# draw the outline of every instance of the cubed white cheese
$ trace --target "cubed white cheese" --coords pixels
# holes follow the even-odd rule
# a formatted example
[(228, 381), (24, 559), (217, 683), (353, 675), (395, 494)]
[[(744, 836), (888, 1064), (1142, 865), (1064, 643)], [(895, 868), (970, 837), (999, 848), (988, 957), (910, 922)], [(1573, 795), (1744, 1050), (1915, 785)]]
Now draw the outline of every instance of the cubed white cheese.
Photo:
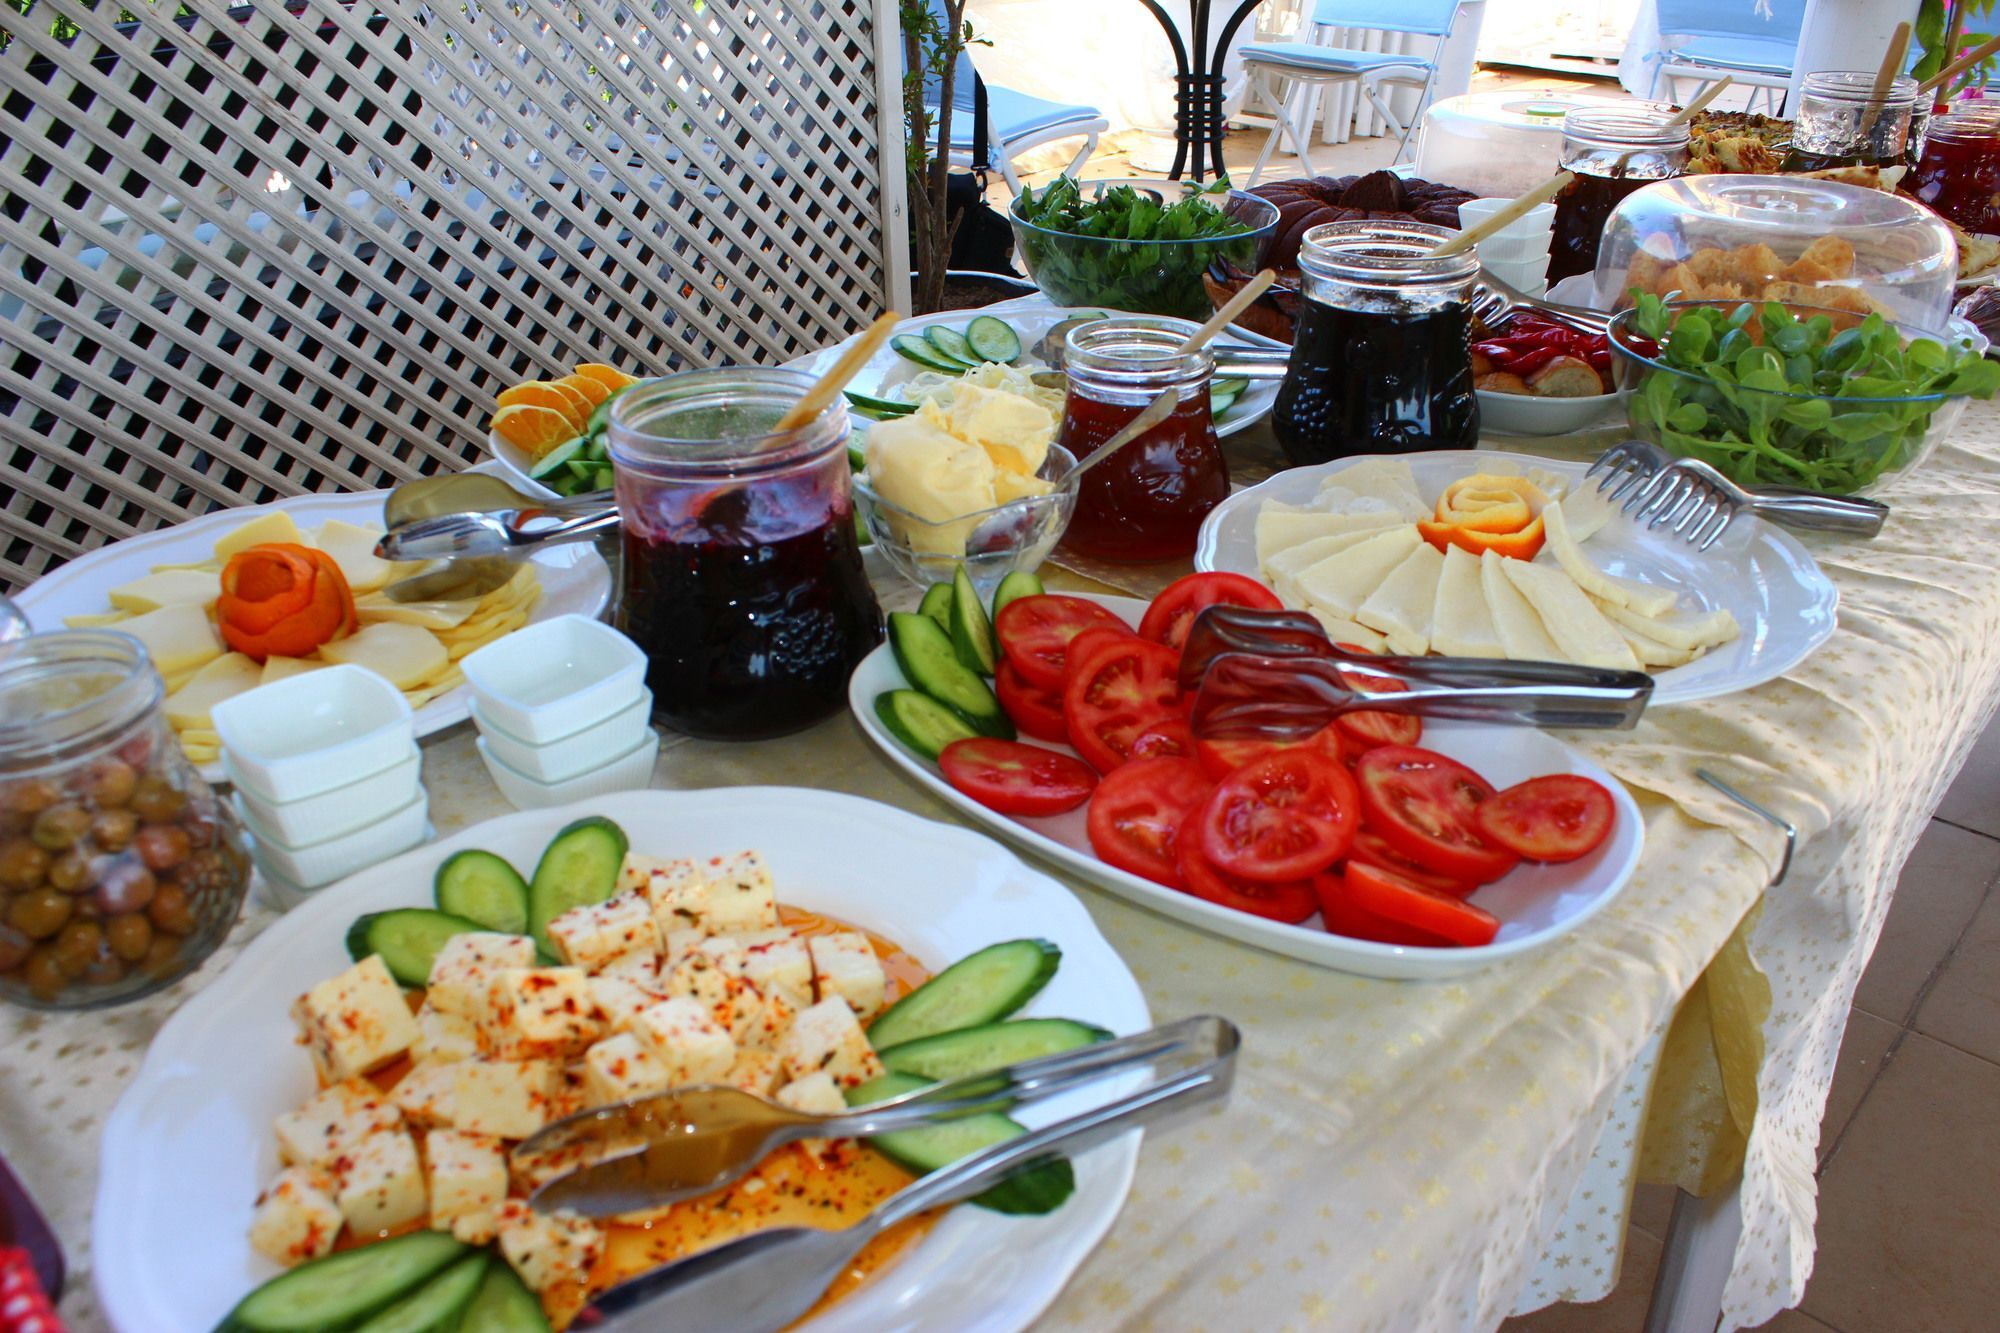
[(281, 1159), (287, 1164), (329, 1169), (371, 1133), (400, 1127), (401, 1113), (388, 1096), (368, 1080), (357, 1078), (338, 1083), (321, 1091), (303, 1107), (276, 1117), (275, 1128)]
[(747, 955), (739, 936), (732, 934), (708, 936), (696, 945), (694, 951), (700, 954), (722, 970), (733, 976), (743, 976)]
[(742, 982), (748, 993), (756, 998), (755, 1007), (741, 1019), (732, 1034), (740, 1049), (775, 1051), (779, 1043), (794, 1025), (798, 1011), (780, 994), (760, 991), (748, 982)]
[(848, 1002), (860, 1020), (867, 1021), (883, 1008), (886, 980), (881, 962), (867, 936), (857, 930), (810, 937), (808, 944), (820, 1001), (836, 996)]
[(577, 1054), (604, 1033), (608, 1021), (594, 1001), (586, 973), (578, 967), (505, 968), (492, 976), (485, 1010), (478, 1020), (484, 1053), (496, 1059), (560, 1058)]
[(552, 1102), (550, 1118), (552, 1122), (566, 1118), (585, 1109), (587, 1104), (586, 1087), (586, 1072), (582, 1063), (578, 1062), (562, 1065), (558, 1072), (556, 1094)]
[[(829, 1073), (819, 1072), (785, 1085), (777, 1094), (775, 1100), (780, 1104), (808, 1114), (825, 1115), (839, 1114), (846, 1109), (845, 1099), (839, 1087)], [(797, 1145), (824, 1163), (837, 1159), (851, 1140), (822, 1138), (799, 1139)]]
[(411, 1124), (419, 1128), (451, 1124), (453, 1120), (452, 1095), (456, 1079), (455, 1062), (414, 1065), (391, 1089), (392, 1100)]
[(636, 891), (619, 894), (604, 902), (572, 908), (553, 919), (546, 929), (559, 957), (569, 964), (594, 972), (627, 955), (638, 954), (651, 959), (658, 955), (660, 939), (646, 895)]
[(675, 932), (695, 930), (704, 935), (709, 933), (707, 922), (710, 899), (709, 885), (701, 867), (691, 860), (662, 860), (628, 854), (620, 878), (621, 893), (636, 888), (644, 892), (663, 940), (670, 940)]
[(666, 996), (617, 976), (604, 974), (588, 978), (592, 1001), (605, 1016), (607, 1031), (613, 1033), (626, 1031), (636, 1016)]
[(780, 994), (794, 1010), (803, 1009), (814, 1003), (812, 961), (805, 938), (790, 930), (782, 928), (742, 937), (745, 957), (743, 974), (763, 992)]
[(884, 1069), (869, 1044), (850, 1005), (836, 995), (800, 1012), (790, 1028), (776, 1048), (789, 1079), (796, 1082), (818, 1072), (826, 1072), (840, 1088), (851, 1088), (880, 1075)]
[(728, 1085), (759, 1096), (770, 1097), (779, 1088), (782, 1078), (782, 1066), (774, 1052), (759, 1050), (742, 1050), (724, 1080)]
[(414, 1140), (403, 1130), (377, 1132), (364, 1139), (342, 1162), (337, 1172), (339, 1209), (358, 1237), (368, 1239), (420, 1218), (427, 1208), (425, 1183)]
[(454, 1063), (455, 1077), (451, 1094), (454, 1127), (464, 1132), (523, 1140), (549, 1123), (559, 1092), (559, 1069), (553, 1062), (542, 1060), (511, 1062), (476, 1060)]
[(658, 991), (660, 984), (661, 956), (634, 952), (615, 959), (595, 972), (593, 978), (615, 979), (648, 991)]
[(730, 857), (716, 859), (703, 868), (709, 882), (709, 900), (705, 926), (710, 934), (729, 934), (776, 927), (780, 924), (772, 878), (760, 855), (754, 851), (745, 851)]
[(418, 1039), (417, 1023), (403, 995), (379, 955), (371, 955), (335, 977), (316, 985), (296, 1000), (292, 1011), (322, 1083), (331, 1084), (373, 1071), (408, 1052)]
[(703, 930), (693, 927), (669, 929), (663, 932), (663, 946), (661, 956), (661, 972), (683, 960), (696, 950), (707, 937)]
[(495, 1138), (444, 1129), (433, 1129), (425, 1136), (425, 1153), (429, 1170), (430, 1227), (448, 1231), (467, 1244), (484, 1244), (494, 1239), (498, 1224), (497, 1211), (507, 1196), (509, 1182), (507, 1160), (501, 1143)]
[(673, 1085), (665, 1067), (630, 1032), (609, 1037), (593, 1045), (584, 1057), (586, 1103), (590, 1106), (602, 1106), (665, 1092)]
[(280, 1173), (259, 1197), (248, 1236), (254, 1250), (289, 1268), (329, 1253), (345, 1220), (332, 1195), (335, 1185), (328, 1175), (312, 1168), (290, 1167)]
[(604, 1251), (605, 1235), (600, 1227), (568, 1210), (540, 1214), (522, 1200), (510, 1200), (498, 1210), (498, 1236), (501, 1252), (524, 1283), (537, 1294), (584, 1282)]
[(487, 932), (470, 932), (449, 937), (434, 960), (426, 992), (427, 1003), (439, 1011), (476, 1021), (484, 1014), (488, 988), (494, 975), (505, 969), (533, 967), (535, 960), (535, 942), (529, 937)]
[(454, 1014), (447, 1014), (427, 1003), (417, 1012), (418, 1038), (412, 1049), (412, 1058), (419, 1064), (441, 1064), (477, 1057), (480, 1052), (476, 1025), (470, 1019)]
[(631, 1033), (666, 1071), (670, 1088), (723, 1081), (735, 1060), (735, 1044), (728, 1031), (718, 1024), (710, 1010), (696, 999), (677, 995), (646, 1010), (635, 1019)]

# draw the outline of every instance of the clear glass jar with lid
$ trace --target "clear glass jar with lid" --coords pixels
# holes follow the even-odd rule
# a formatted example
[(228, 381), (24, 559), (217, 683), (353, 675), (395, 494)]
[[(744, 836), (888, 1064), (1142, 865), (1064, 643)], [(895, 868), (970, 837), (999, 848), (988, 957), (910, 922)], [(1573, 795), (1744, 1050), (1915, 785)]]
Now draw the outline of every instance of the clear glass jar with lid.
[(1379, 220), (1323, 224), (1306, 232), (1300, 250), (1304, 295), (1289, 365), (1273, 408), (1272, 428), (1291, 463), (1301, 466), (1356, 455), (1477, 447), (1478, 409), (1470, 365), (1471, 288), (1480, 270), (1476, 247), (1448, 257), (1427, 254), (1456, 231), (1425, 223)]
[(1874, 95), (1875, 71), (1821, 71), (1808, 74), (1802, 82), (1789, 151), (1782, 167), (1785, 172), (1801, 172), (1848, 166), (1893, 166), (1905, 163), (1918, 91), (1915, 79), (1897, 76), (1882, 97)]
[(1661, 103), (1620, 103), (1569, 111), (1564, 119), (1561, 167), (1576, 177), (1557, 196), (1548, 280), (1552, 285), (1564, 278), (1594, 271), (1605, 222), (1621, 201), (1650, 183), (1683, 175), (1689, 162), (1689, 131), (1685, 125), (1672, 124), (1677, 109)]
[(238, 917), (251, 872), (245, 841), (233, 815), (187, 762), (162, 710), (164, 683), (137, 639), (112, 631), (68, 631), (30, 636), (0, 648), (0, 997), (37, 1008), (87, 1008), (123, 1002), (168, 986), (197, 967), (220, 943)]

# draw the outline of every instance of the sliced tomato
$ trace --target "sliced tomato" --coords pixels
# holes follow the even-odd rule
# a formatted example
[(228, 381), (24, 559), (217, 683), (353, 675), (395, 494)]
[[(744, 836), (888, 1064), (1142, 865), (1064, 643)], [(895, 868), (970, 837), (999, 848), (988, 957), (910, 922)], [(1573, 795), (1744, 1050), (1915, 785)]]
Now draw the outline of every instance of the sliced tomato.
[(1180, 696), (1177, 683), (1177, 655), (1166, 647), (1127, 634), (1103, 639), (1075, 656), (1063, 692), (1063, 711), (1069, 743), (1090, 765), (1105, 773), (1125, 761), (1138, 735), (1159, 721), (1180, 715)]
[(1065, 656), (1065, 686), (1071, 673), (1068, 669), (1084, 661), (1101, 648), (1136, 639), (1137, 635), (1128, 629), (1121, 627), (1098, 626), (1082, 631), (1071, 640)]
[[(1421, 719), (1414, 715), (1372, 711), (1358, 711), (1339, 715), (1334, 724), (1349, 743), (1350, 757), (1380, 745), (1413, 745), (1421, 739), (1422, 729)], [(1404, 683), (1342, 670), (1341, 678), (1350, 688), (1363, 693), (1405, 693), (1408, 687)], [(1368, 651), (1353, 645), (1343, 643), (1340, 647), (1356, 652)]]
[(1397, 852), (1377, 833), (1365, 824), (1357, 831), (1349, 853), (1349, 861), (1358, 861), (1393, 871), (1436, 891), (1461, 899), (1469, 895), (1480, 885), (1472, 881), (1445, 875), (1426, 869)]
[(1501, 922), (1484, 909), (1444, 894), (1437, 893), (1395, 872), (1362, 863), (1350, 863), (1343, 879), (1353, 905), (1369, 913), (1439, 937), (1455, 945), (1471, 947), (1491, 943)]
[(1552, 774), (1529, 779), (1495, 795), (1479, 805), (1479, 830), (1490, 841), (1528, 860), (1540, 862), (1569, 862), (1591, 853), (1608, 837), (1615, 819), (1615, 802), (1603, 785), (1578, 774)]
[(1088, 628), (1106, 628), (1131, 633), (1130, 628), (1114, 614), (1098, 604), (1080, 598), (1055, 594), (1040, 594), (1009, 601), (995, 621), (995, 632), (1002, 653), (1026, 682), (1054, 692), (1063, 686), (1066, 654), (1071, 640)]
[(1328, 932), (1358, 939), (1397, 945), (1427, 947), (1449, 947), (1448, 941), (1443, 938), (1376, 914), (1355, 904), (1344, 874), (1328, 870), (1312, 880), (1319, 902), (1323, 926)]
[(1150, 603), (1139, 627), (1140, 636), (1179, 650), (1184, 643), (1193, 620), (1201, 610), (1212, 605), (1223, 604), (1262, 610), (1282, 610), (1284, 605), (1269, 588), (1247, 576), (1223, 572), (1205, 572), (1184, 576), (1168, 586)]
[(1132, 743), (1129, 757), (1134, 759), (1155, 757), (1194, 758), (1197, 746), (1188, 722), (1182, 717), (1174, 716), (1156, 722), (1138, 735)]
[(1060, 690), (1044, 690), (1027, 682), (1009, 660), (1003, 658), (996, 664), (995, 689), (1003, 709), (1020, 732), (1035, 739), (1066, 745), (1068, 739), (1063, 717)]
[(1344, 749), (1337, 729), (1330, 724), (1303, 740), (1232, 739), (1228, 740), (1197, 739), (1195, 750), (1196, 757), (1210, 777), (1219, 781), (1237, 769), (1268, 754), (1304, 744), (1339, 762), (1344, 761)]
[(1097, 776), (1089, 767), (1073, 757), (1023, 743), (984, 737), (957, 740), (946, 746), (939, 756), (940, 771), (956, 790), (988, 807), (1004, 814), (1038, 816), (1057, 814), (1084, 804), (1097, 784)]
[(1195, 824), (1201, 819), (1202, 807), (1198, 807), (1188, 818), (1177, 839), (1177, 860), (1185, 891), (1214, 904), (1294, 925), (1308, 919), (1320, 905), (1311, 881), (1260, 882), (1231, 875), (1214, 866), (1202, 852), (1200, 836)]
[(1156, 758), (1136, 760), (1115, 769), (1100, 780), (1088, 806), (1087, 831), (1092, 847), (1100, 858), (1115, 867), (1170, 887), (1181, 888), (1175, 845), (1182, 825), (1207, 796), (1212, 786), (1191, 759)]
[(1346, 856), (1358, 818), (1358, 805), (1354, 781), (1339, 763), (1308, 747), (1292, 747), (1265, 756), (1225, 777), (1203, 806), (1199, 827), (1203, 854), (1215, 868), (1241, 878), (1273, 883), (1308, 878)]
[(1518, 862), (1513, 853), (1488, 843), (1478, 828), (1478, 806), (1494, 795), (1494, 789), (1472, 769), (1436, 752), (1409, 746), (1381, 746), (1367, 751), (1356, 761), (1355, 770), (1364, 821), (1399, 854), (1432, 871), (1458, 879), (1484, 884), (1503, 876)]

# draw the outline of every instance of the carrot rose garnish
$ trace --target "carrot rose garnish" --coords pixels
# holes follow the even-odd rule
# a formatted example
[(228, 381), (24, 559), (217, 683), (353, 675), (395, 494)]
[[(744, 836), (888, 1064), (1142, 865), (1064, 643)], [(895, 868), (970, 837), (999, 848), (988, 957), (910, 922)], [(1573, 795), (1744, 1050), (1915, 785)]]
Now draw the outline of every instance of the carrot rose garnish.
[(221, 574), (221, 594), (216, 605), (221, 636), (230, 648), (261, 662), (272, 656), (304, 657), (326, 642), (354, 631), (356, 621), (355, 600), (340, 567), (327, 553), (287, 542), (248, 547), (231, 558)]

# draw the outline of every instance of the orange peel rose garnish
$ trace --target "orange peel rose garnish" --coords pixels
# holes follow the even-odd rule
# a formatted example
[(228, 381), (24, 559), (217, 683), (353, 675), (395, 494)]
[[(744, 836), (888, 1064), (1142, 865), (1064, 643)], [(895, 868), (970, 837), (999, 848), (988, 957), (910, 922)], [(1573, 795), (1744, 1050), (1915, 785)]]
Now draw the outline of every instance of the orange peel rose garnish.
[(353, 631), (357, 620), (353, 594), (338, 564), (325, 552), (290, 543), (271, 543), (249, 547), (231, 558), (221, 574), (221, 594), (216, 604), (219, 631), (227, 646), (260, 662), (272, 656), (306, 657), (323, 644)]
[(1487, 474), (1477, 474), (1457, 481), (1446, 488), (1435, 506), (1435, 518), (1440, 523), (1480, 532), (1511, 533), (1526, 529), (1548, 503), (1545, 494), (1524, 478)]
[(1421, 521), (1417, 525), (1421, 536), (1441, 552), (1454, 545), (1476, 556), (1490, 549), (1500, 556), (1528, 560), (1532, 560), (1544, 544), (1545, 534), (1543, 519), (1537, 514), (1527, 526), (1516, 532), (1487, 532), (1447, 523)]

